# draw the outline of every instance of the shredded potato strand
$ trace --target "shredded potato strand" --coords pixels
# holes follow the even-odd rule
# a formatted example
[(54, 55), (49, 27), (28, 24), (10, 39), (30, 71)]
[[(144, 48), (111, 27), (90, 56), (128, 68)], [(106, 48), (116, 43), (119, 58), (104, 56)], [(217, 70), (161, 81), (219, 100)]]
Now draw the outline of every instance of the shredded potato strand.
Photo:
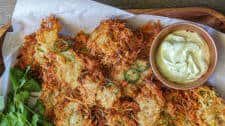
[[(193, 89), (185, 91), (180, 91), (166, 88), (155, 78), (149, 65), (148, 55), (151, 44), (153, 40), (162, 28), (160, 22), (150, 22), (140, 28), (132, 29), (128, 26), (124, 20), (112, 19), (102, 21), (96, 29), (90, 35), (83, 32), (78, 33), (75, 37), (69, 37), (60, 35), (61, 27), (60, 21), (52, 15), (42, 21), (40, 29), (36, 32), (25, 37), (24, 43), (20, 50), (18, 58), (17, 66), (24, 69), (29, 65), (31, 66), (32, 74), (39, 79), (42, 84), (42, 89), (40, 98), (46, 107), (45, 114), (53, 121), (56, 126), (103, 126), (107, 125), (112, 126), (170, 126), (174, 125), (181, 126), (225, 126), (225, 107), (224, 100), (216, 95), (215, 91), (211, 88), (207, 86), (203, 86)], [(133, 79), (130, 74), (125, 76), (126, 72), (130, 70), (136, 71), (135, 82), (127, 79)], [(144, 65), (140, 69), (140, 65)]]

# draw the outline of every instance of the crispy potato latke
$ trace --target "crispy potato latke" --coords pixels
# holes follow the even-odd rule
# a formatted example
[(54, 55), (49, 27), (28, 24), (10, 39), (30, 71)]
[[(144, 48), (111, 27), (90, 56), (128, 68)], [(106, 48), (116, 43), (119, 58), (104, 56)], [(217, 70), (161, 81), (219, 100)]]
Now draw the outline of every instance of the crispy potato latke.
[(148, 59), (148, 54), (152, 41), (162, 28), (159, 21), (155, 23), (151, 22), (137, 29), (131, 29), (126, 25), (126, 21), (117, 19), (113, 19), (102, 21), (98, 27), (90, 34), (86, 34), (82, 31), (74, 37), (63, 36), (59, 34), (61, 27), (59, 20), (52, 16), (42, 21), (40, 29), (36, 32), (25, 37), (25, 42), (21, 48), (18, 58), (17, 66), (23, 69), (30, 65), (33, 72), (37, 79), (39, 79), (42, 85), (42, 89), (40, 98), (46, 108), (45, 115), (51, 119), (56, 126), (137, 126), (175, 126), (225, 126), (225, 107), (224, 100), (216, 95), (215, 91), (211, 88), (207, 86), (203, 86), (193, 89), (185, 91), (181, 91), (165, 88), (153, 75)]

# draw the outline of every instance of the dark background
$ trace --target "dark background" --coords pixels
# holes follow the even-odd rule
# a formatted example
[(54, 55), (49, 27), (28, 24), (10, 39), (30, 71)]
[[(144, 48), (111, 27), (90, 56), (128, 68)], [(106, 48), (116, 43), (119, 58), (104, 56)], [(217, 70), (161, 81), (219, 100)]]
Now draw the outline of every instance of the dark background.
[(179, 7), (208, 7), (216, 10), (225, 14), (225, 0), (94, 0), (96, 1), (107, 4), (113, 6), (123, 9), (141, 9), (158, 8), (162, 8)]

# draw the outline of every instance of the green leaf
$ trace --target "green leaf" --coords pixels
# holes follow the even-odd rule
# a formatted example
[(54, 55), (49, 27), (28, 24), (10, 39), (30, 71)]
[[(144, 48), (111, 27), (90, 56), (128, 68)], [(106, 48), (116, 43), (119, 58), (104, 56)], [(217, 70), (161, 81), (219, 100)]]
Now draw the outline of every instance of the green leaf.
[(37, 100), (36, 104), (35, 105), (35, 111), (40, 114), (43, 115), (45, 111), (45, 110), (44, 106), (40, 100)]
[(24, 73), (23, 71), (17, 68), (11, 68), (10, 71), (10, 82), (11, 80), (13, 90), (15, 91), (19, 88), (20, 84), (20, 79), (23, 77)]
[(27, 66), (27, 67), (23, 76), (20, 80), (20, 83), (19, 88), (23, 87), (24, 83), (25, 84), (27, 80), (27, 75), (30, 70), (30, 66)]
[(9, 126), (15, 126), (18, 121), (16, 114), (17, 113), (11, 112), (10, 113), (6, 115), (6, 118), (9, 124)]
[[(53, 125), (46, 120), (45, 119), (43, 115), (45, 110), (43, 104), (38, 100), (34, 108), (29, 107), (27, 102), (30, 97), (30, 92), (39, 92), (41, 89), (41, 87), (35, 79), (31, 78), (28, 76), (30, 68), (29, 65), (25, 71), (24, 71), (17, 68), (11, 68), (10, 71), (10, 80), (12, 85), (11, 87), (7, 98), (6, 107), (3, 113), (0, 113), (0, 126), (36, 126), (38, 125), (51, 126)], [(0, 108), (2, 107), (3, 109), (4, 105), (4, 97), (0, 95)]]
[(8, 103), (7, 106), (7, 112), (15, 112), (16, 110), (15, 105), (11, 102), (12, 103)]
[(28, 116), (30, 113), (25, 107), (24, 105), (23, 108), (24, 108), (22, 113), (19, 114), (21, 114), (20, 116), (25, 122), (27, 120)]
[(43, 126), (53, 126), (53, 124), (45, 120), (43, 122)]
[(18, 112), (19, 110), (22, 114), (24, 111), (24, 106), (22, 102), (19, 102), (17, 106)]
[(33, 92), (37, 92), (41, 90), (41, 87), (37, 81), (33, 79), (28, 80), (25, 84), (24, 83), (23, 89), (29, 91)]
[(26, 126), (27, 118), (27, 116), (23, 116), (25, 115), (23, 113), (15, 112), (11, 112), (7, 113), (4, 117), (0, 119), (0, 126)]
[(30, 66), (28, 66), (25, 71), (24, 73), (24, 71), (20, 69), (15, 67), (10, 69), (10, 80), (12, 84), (13, 91), (16, 92), (17, 90), (18, 89), (22, 87), (24, 87), (22, 86), (26, 83), (27, 79), (27, 75), (30, 69)]
[(1, 112), (4, 108), (4, 96), (0, 96), (0, 110)]
[(15, 126), (25, 126), (26, 125), (27, 117), (23, 115), (25, 114), (21, 113), (18, 112), (16, 113), (15, 114), (17, 118), (17, 120), (13, 120), (17, 123), (16, 124)]
[(31, 121), (32, 126), (37, 126), (37, 123), (39, 119), (39, 116), (36, 114), (35, 113), (32, 117), (32, 123)]
[(0, 126), (10, 126), (8, 125), (9, 123), (7, 118), (1, 118), (0, 122)]
[(27, 101), (29, 97), (29, 92), (27, 91), (23, 91), (19, 92), (18, 94), (16, 94), (14, 98), (16, 102), (21, 102), (19, 101), (23, 102)]

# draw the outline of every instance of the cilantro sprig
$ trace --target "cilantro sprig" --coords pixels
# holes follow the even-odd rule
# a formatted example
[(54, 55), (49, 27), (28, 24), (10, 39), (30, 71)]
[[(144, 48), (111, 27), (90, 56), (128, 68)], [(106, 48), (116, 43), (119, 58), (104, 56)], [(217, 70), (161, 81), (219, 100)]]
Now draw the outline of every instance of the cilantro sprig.
[(29, 103), (29, 99), (34, 98), (30, 96), (32, 92), (40, 92), (41, 88), (41, 87), (37, 80), (36, 80), (30, 76), (29, 77), (30, 70), (30, 66), (28, 66), (25, 71), (15, 67), (10, 69), (10, 79), (11, 85), (5, 106), (6, 106), (3, 112), (0, 112), (0, 126), (52, 126), (44, 116), (44, 107), (40, 100), (37, 100), (33, 105)]

